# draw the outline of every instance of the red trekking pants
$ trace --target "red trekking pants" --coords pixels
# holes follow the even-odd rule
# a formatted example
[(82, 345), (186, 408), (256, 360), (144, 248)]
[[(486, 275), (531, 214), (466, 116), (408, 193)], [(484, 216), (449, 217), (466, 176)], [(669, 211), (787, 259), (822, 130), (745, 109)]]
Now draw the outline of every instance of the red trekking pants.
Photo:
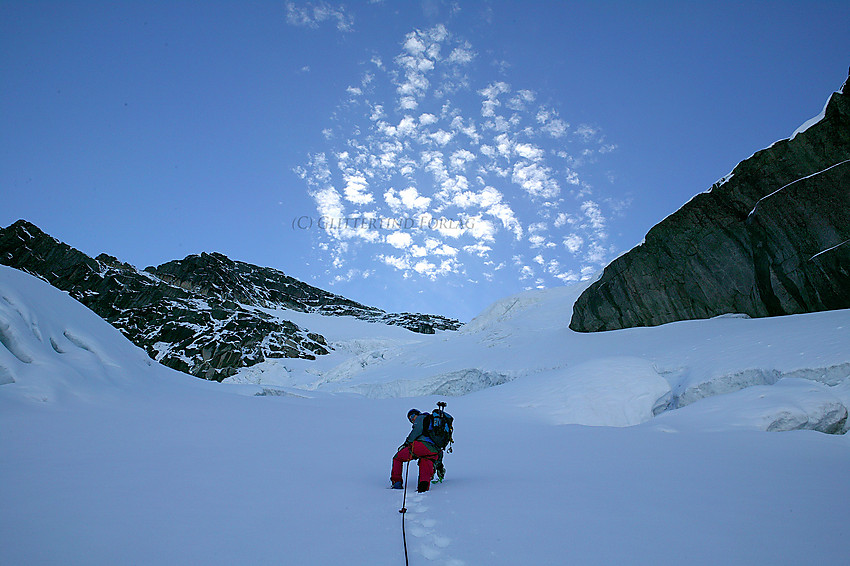
[(403, 447), (397, 452), (393, 458), (392, 466), (391, 481), (396, 482), (403, 481), (402, 473), (403, 463), (414, 459), (418, 459), (419, 474), (418, 479), (419, 482), (430, 482), (434, 474), (434, 466), (440, 453), (430, 451), (422, 441), (414, 441), (411, 445), (407, 445)]

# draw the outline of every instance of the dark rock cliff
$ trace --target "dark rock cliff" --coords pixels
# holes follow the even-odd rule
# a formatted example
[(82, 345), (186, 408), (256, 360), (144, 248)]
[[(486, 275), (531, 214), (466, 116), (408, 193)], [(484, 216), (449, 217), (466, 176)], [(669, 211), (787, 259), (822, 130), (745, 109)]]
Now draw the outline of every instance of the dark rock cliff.
[(311, 286), (278, 271), (232, 260), (221, 254), (194, 255), (141, 271), (106, 254), (92, 258), (46, 234), (34, 225), (22, 220), (0, 231), (0, 263), (28, 272), (67, 292), (117, 328), (135, 344), (145, 349), (151, 357), (172, 368), (203, 378), (219, 381), (236, 373), (238, 368), (253, 365), (268, 358), (283, 357), (312, 359), (329, 352), (330, 347), (323, 336), (263, 310), (282, 308), (331, 316), (353, 316), (367, 321), (398, 325), (419, 333), (434, 333), (436, 329), (455, 330), (461, 325), (458, 321), (433, 315), (387, 313)]
[(821, 120), (790, 138), (778, 142), (737, 165), (732, 173), (651, 229), (642, 244), (612, 262), (575, 303), (570, 329), (586, 332), (657, 325), (680, 320), (707, 318), (728, 313), (744, 313), (754, 317), (775, 316), (850, 307), (850, 85), (849, 81), (830, 97)]

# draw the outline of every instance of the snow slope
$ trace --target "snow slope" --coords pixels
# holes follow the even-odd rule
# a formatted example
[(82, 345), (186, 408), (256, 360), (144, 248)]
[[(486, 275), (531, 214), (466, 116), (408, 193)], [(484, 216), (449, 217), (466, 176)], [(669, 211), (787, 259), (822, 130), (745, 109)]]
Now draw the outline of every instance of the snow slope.
[[(704, 398), (729, 393), (757, 385), (771, 385), (785, 378), (800, 378), (837, 386), (850, 376), (850, 311), (836, 311), (762, 320), (730, 315), (708, 320), (679, 322), (657, 327), (586, 334), (572, 332), (568, 327), (572, 306), (587, 284), (523, 293), (497, 302), (458, 332), (398, 339), (369, 342), (359, 338), (352, 341), (347, 321), (326, 320), (322, 331), (338, 350), (314, 365), (298, 360), (270, 360), (228, 379), (231, 383), (250, 382), (332, 392), (355, 392), (374, 398), (431, 395), (464, 395), (524, 378), (520, 385), (499, 387), (498, 397), (517, 407), (527, 407), (537, 416), (555, 424), (626, 426), (642, 423), (662, 412), (683, 407)], [(819, 397), (841, 397), (846, 406), (850, 401), (841, 387)]]
[[(848, 405), (847, 311), (766, 320), (727, 318), (594, 335), (575, 335), (565, 328), (573, 288), (530, 293), (501, 301), (461, 331), (411, 340), (377, 325), (344, 328), (326, 320), (338, 349), (318, 370), (295, 365), (286, 373), (276, 363), (234, 385), (199, 381), (153, 363), (111, 327), (64, 294), (23, 273), (0, 266), (0, 562), (4, 564), (402, 564), (401, 493), (386, 488), (391, 456), (410, 428), (404, 415), (411, 406), (426, 410), (443, 398), (456, 419), (455, 451), (446, 456), (447, 480), (426, 494), (408, 493), (406, 529), (412, 564), (627, 564), (842, 564), (850, 552), (844, 526), (849, 499), (850, 437), (806, 430)], [(461, 397), (395, 397), (436, 383), (455, 371), (454, 391), (478, 389)], [(481, 388), (488, 377), (505, 376), (504, 385)]]

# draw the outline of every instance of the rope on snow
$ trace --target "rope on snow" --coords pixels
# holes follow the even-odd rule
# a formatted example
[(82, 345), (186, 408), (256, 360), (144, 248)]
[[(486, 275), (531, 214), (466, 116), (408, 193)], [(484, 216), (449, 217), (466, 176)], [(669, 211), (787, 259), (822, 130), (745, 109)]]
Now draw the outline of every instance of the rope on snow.
[(406, 494), (408, 482), (407, 480), (408, 478), (409, 467), (410, 461), (407, 461), (406, 466), (404, 482), (404, 488), (403, 503), (402, 507), (399, 511), (402, 515), (402, 530), (404, 549), (405, 561), (405, 565), (409, 566), (408, 557), (408, 553), (406, 539), (405, 527), (406, 503)]

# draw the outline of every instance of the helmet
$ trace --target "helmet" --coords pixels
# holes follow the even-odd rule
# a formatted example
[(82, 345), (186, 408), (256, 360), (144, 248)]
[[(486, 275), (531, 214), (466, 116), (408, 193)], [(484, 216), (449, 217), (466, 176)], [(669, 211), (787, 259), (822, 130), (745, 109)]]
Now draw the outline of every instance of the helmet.
[(409, 421), (411, 417), (413, 415), (418, 415), (422, 413), (417, 409), (414, 408), (409, 411), (408, 410), (407, 417)]

